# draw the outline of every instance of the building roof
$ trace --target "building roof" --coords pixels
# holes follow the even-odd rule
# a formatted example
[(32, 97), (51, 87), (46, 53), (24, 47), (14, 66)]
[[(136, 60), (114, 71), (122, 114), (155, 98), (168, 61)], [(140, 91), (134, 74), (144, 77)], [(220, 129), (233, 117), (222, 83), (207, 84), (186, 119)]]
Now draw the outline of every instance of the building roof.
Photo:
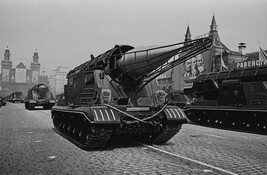
[(210, 31), (217, 31), (217, 26), (215, 18), (215, 15), (213, 15), (212, 20), (210, 27)]
[(21, 68), (26, 69), (26, 67), (22, 62), (18, 64), (16, 68)]
[[(257, 52), (251, 52), (246, 54), (246, 56), (247, 56), (249, 60), (255, 60), (259, 58), (259, 51), (255, 51)], [(267, 53), (267, 50), (265, 50), (263, 51)]]

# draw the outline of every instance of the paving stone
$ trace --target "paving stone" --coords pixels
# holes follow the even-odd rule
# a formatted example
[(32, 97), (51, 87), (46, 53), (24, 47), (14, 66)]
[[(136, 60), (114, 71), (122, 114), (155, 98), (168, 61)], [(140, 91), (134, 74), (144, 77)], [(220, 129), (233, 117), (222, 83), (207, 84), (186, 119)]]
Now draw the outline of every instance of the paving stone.
[[(52, 129), (53, 127), (49, 111), (27, 111), (18, 104), (11, 104), (4, 107), (0, 119), (0, 174), (50, 174), (106, 174), (173, 174), (228, 174), (178, 157), (174, 157), (145, 147), (128, 144), (128, 146), (120, 146), (105, 150), (87, 151), (82, 150), (57, 134)], [(266, 146), (267, 140), (266, 136), (222, 130), (211, 128), (207, 128), (189, 124), (182, 126), (182, 130), (165, 145), (153, 145), (154, 147), (179, 155), (186, 157), (217, 167), (239, 174), (265, 174), (267, 170), (266, 162), (267, 158)], [(56, 156), (49, 160), (50, 156)], [(19, 123), (23, 120), (23, 124)], [(27, 128), (23, 127), (27, 124)], [(43, 142), (35, 142), (39, 140)]]

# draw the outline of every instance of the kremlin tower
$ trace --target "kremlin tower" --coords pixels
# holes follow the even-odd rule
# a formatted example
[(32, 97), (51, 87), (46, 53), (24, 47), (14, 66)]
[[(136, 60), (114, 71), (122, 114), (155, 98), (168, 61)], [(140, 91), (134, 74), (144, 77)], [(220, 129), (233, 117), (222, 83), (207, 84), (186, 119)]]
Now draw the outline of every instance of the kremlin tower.
[(28, 89), (39, 83), (40, 67), (40, 63), (38, 63), (39, 56), (38, 55), (37, 48), (35, 51), (33, 55), (33, 61), (30, 66), (30, 69), (27, 69), (25, 65), (22, 62), (18, 64), (15, 68), (12, 68), (12, 61), (10, 60), (10, 56), (11, 56), (9, 48), (8, 49), (8, 45), (4, 53), (4, 58), (1, 62), (1, 73), (0, 78), (1, 88), (1, 96), (5, 97), (14, 92), (18, 92), (21, 91), (24, 95), (27, 94)]

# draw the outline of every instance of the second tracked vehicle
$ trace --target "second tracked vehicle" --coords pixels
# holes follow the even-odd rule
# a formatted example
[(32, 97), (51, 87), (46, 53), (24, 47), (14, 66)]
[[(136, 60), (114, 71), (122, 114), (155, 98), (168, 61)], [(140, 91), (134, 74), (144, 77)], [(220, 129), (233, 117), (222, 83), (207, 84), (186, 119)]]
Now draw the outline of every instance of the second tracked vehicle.
[(27, 97), (25, 101), (25, 108), (29, 110), (35, 109), (36, 106), (42, 106), (44, 110), (45, 109), (50, 109), (56, 104), (56, 100), (54, 99), (50, 90), (49, 87), (43, 84), (39, 84), (35, 85), (30, 89), (28, 91)]
[[(104, 147), (110, 138), (120, 135), (125, 135), (139, 140), (148, 143), (162, 144), (168, 142), (181, 128), (182, 124), (187, 122), (186, 114), (177, 106), (166, 105), (165, 101), (166, 93), (158, 88), (156, 84), (156, 77), (167, 71), (173, 67), (192, 57), (209, 49), (211, 45), (211, 41), (208, 37), (191, 41), (185, 46), (181, 43), (160, 47), (135, 48), (128, 45), (118, 45), (104, 53), (96, 57), (91, 54), (91, 60), (84, 63), (70, 71), (67, 76), (68, 81), (64, 88), (64, 94), (65, 98), (61, 105), (54, 106), (51, 111), (55, 131), (78, 146), (83, 149), (98, 149)], [(170, 61), (170, 58), (181, 53), (184, 55)]]
[(191, 104), (185, 106), (184, 110), (190, 121), (199, 124), (209, 126), (229, 129), (267, 134), (267, 66), (262, 66), (260, 67), (253, 67), (213, 73), (203, 74), (199, 75), (193, 83), (193, 87), (185, 91), (186, 96), (191, 98)]

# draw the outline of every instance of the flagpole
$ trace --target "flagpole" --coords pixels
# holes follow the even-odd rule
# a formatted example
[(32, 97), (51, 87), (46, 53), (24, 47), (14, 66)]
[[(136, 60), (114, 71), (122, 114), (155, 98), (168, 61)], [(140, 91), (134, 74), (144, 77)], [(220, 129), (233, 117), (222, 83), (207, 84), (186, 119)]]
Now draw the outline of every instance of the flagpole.
[(223, 71), (222, 64), (222, 44), (221, 47), (221, 71)]

